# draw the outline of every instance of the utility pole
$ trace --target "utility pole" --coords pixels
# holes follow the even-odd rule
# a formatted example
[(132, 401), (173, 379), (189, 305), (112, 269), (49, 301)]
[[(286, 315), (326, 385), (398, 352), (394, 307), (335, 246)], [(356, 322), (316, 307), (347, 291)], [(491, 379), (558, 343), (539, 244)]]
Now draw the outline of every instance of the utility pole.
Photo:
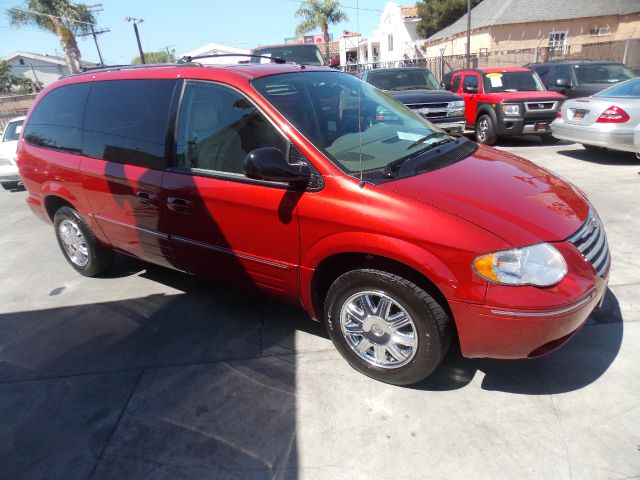
[(140, 55), (141, 63), (144, 64), (146, 63), (139, 35), (139, 30), (138, 32), (137, 24), (141, 23), (145, 20), (142, 19), (130, 17), (125, 17), (125, 21), (128, 22), (132, 22), (134, 27), (134, 31), (136, 36), (137, 43)]
[(466, 42), (466, 68), (469, 69), (470, 67), (470, 44), (471, 22), (471, 0), (467, 0), (467, 30), (466, 37), (467, 41)]
[[(96, 32), (92, 23), (90, 26), (91, 32), (84, 34), (77, 35), (81, 37), (85, 36), (92, 35), (93, 37), (98, 54), (101, 66), (104, 66), (104, 62), (98, 42), (98, 35), (109, 32), (109, 29), (103, 29)], [(87, 5), (86, 7), (90, 13), (94, 13), (103, 11), (102, 4), (95, 4), (93, 5)]]

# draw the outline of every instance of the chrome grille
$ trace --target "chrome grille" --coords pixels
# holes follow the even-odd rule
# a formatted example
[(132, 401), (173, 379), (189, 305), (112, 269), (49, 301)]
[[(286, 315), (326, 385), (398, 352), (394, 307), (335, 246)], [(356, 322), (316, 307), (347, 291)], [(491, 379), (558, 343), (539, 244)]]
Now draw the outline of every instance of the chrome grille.
[(585, 223), (573, 236), (568, 239), (581, 253), (585, 259), (589, 261), (600, 276), (604, 276), (608, 270), (610, 265), (610, 254), (605, 232), (602, 224), (599, 218), (595, 212), (591, 211)]

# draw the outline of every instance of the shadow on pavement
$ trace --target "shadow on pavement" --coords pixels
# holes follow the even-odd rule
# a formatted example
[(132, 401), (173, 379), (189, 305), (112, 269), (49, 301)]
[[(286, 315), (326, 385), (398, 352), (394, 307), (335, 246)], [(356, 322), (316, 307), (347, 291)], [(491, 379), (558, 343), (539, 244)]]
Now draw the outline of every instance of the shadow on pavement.
[[(0, 478), (116, 478), (246, 478), (250, 479), (297, 478), (296, 428), (295, 331), (300, 328), (323, 336), (324, 329), (295, 308), (274, 304), (270, 300), (211, 284), (198, 278), (143, 264), (146, 269), (142, 275), (180, 290), (174, 295), (159, 294), (119, 301), (12, 313), (0, 315), (0, 456)], [(138, 263), (125, 261), (117, 269), (123, 276)]]
[(574, 150), (564, 150), (556, 152), (559, 154), (573, 159), (585, 161), (602, 165), (608, 165), (612, 166), (619, 165), (640, 165), (640, 160), (633, 153), (610, 150), (592, 151), (580, 147)]
[(619, 352), (623, 336), (623, 320), (617, 299), (611, 290), (607, 290), (603, 306), (593, 312), (582, 329), (566, 344), (548, 355), (540, 358), (527, 360), (512, 360), (466, 359), (462, 357), (459, 348), (452, 347), (442, 364), (434, 374), (414, 388), (431, 391), (446, 391), (466, 387), (480, 371), (483, 375), (482, 389), (529, 395), (543, 395), (569, 392), (580, 389), (596, 381), (611, 365)]

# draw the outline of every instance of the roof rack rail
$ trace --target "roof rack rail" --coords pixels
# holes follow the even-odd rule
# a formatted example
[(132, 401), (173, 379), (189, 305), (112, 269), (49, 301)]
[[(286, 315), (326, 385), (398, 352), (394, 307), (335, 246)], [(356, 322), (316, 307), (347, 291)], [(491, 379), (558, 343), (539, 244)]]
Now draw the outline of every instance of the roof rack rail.
[(190, 63), (194, 60), (209, 58), (232, 57), (264, 58), (272, 61), (277, 64), (283, 64), (287, 61), (278, 57), (274, 57), (262, 55), (246, 54), (241, 53), (237, 54), (230, 53), (232, 54), (212, 54), (192, 56), (187, 55), (180, 58), (177, 62), (179, 64)]
[[(115, 71), (127, 69), (134, 69), (150, 67), (161, 67), (176, 66), (176, 63), (153, 63), (151, 64), (127, 64), (104, 66), (88, 67), (84, 67), (78, 72), (72, 75), (84, 74), (89, 73), (109, 71)], [(196, 62), (196, 65), (200, 66), (202, 65)]]

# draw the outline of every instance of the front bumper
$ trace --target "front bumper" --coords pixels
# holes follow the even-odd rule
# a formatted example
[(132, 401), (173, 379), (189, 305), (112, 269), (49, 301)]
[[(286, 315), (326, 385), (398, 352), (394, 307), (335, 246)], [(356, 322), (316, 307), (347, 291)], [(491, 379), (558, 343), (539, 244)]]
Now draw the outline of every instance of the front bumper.
[(569, 124), (563, 121), (555, 120), (551, 125), (551, 129), (553, 136), (559, 139), (577, 143), (603, 147), (616, 150), (631, 152), (639, 152), (638, 148), (634, 143), (634, 130), (629, 128), (622, 129), (620, 125), (610, 124), (603, 124), (597, 127), (577, 125)]
[(469, 358), (482, 357), (506, 359), (532, 358), (546, 354), (558, 348), (571, 338), (583, 325), (592, 311), (602, 299), (606, 291), (606, 281), (599, 281), (593, 289), (586, 296), (567, 306), (550, 310), (520, 310), (497, 308), (491, 306), (449, 302), (458, 328), (461, 349), (464, 356)]
[(530, 120), (519, 117), (506, 117), (506, 116), (499, 119), (497, 127), (497, 132), (499, 136), (538, 134), (551, 134), (550, 125), (553, 119), (554, 118), (543, 118)]
[(466, 125), (466, 119), (463, 115), (459, 117), (453, 117), (438, 119), (430, 119), (429, 121), (446, 132), (451, 133), (463, 133), (465, 129)]

